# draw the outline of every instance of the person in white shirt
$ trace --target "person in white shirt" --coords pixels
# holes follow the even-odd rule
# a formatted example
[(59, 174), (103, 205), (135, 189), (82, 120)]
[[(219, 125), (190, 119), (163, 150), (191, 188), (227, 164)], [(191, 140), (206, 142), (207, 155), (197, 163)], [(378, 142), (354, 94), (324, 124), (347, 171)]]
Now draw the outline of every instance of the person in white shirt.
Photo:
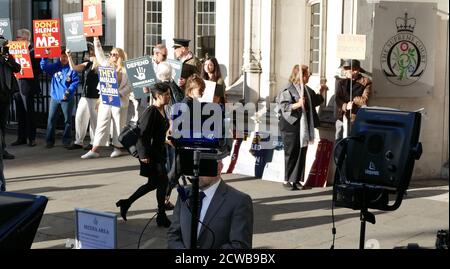
[(124, 62), (127, 58), (126, 54), (123, 49), (117, 48), (112, 48), (109, 59), (106, 58), (101, 45), (99, 38), (95, 36), (94, 40), (95, 54), (101, 66), (111, 66), (116, 69), (119, 86), (119, 91), (121, 107), (116, 107), (100, 102), (98, 113), (98, 119), (94, 142), (92, 150), (81, 157), (83, 159), (90, 159), (100, 157), (100, 146), (108, 146), (108, 141), (110, 137), (110, 131), (112, 128), (112, 143), (114, 147), (114, 150), (110, 157), (115, 158), (123, 155), (122, 146), (118, 139), (120, 133), (126, 124), (129, 102), (129, 97), (132, 89), (128, 84), (128, 78), (125, 71)]

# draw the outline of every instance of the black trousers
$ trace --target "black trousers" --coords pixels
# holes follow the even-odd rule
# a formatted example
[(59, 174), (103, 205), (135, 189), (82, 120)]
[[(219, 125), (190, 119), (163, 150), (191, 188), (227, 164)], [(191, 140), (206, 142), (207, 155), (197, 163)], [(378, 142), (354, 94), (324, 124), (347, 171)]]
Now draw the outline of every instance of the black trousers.
[(24, 99), (20, 93), (15, 93), (14, 98), (16, 106), (16, 114), (18, 121), (18, 136), (17, 140), (23, 142), (30, 141), (34, 141), (36, 138), (36, 129), (34, 117), (35, 113), (35, 108), (34, 106), (35, 102), (33, 96), (26, 96)]
[(300, 136), (299, 132), (281, 132), (282, 138), (284, 143), (285, 151), (285, 182), (298, 183), (304, 180), (305, 168), (307, 151), (308, 147), (300, 148)]
[(5, 150), (6, 152), (6, 144), (5, 139), (6, 129), (6, 125), (8, 118), (10, 106), (10, 104), (9, 102), (5, 103), (4, 102), (0, 102), (0, 117), (1, 141), (2, 146), (0, 154), (1, 153), (2, 155)]
[[(156, 195), (158, 206), (158, 213), (165, 213), (165, 199), (167, 191), (168, 185), (168, 181), (167, 174), (165, 168), (165, 164), (155, 163), (149, 164), (145, 164), (141, 163), (141, 175), (144, 176), (144, 175), (148, 177), (148, 182), (144, 185), (137, 189), (128, 199), (130, 205), (143, 196), (149, 193), (154, 190), (156, 190)], [(142, 173), (144, 169), (145, 173)]]

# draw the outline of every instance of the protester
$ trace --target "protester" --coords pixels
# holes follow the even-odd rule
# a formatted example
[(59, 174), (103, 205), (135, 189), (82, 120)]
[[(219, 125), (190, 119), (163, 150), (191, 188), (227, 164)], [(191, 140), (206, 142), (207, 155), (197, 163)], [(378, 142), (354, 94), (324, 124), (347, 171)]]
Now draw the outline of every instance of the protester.
[(14, 94), (14, 99), (16, 106), (16, 114), (18, 123), (17, 136), (17, 140), (10, 145), (15, 146), (28, 144), (31, 148), (36, 146), (36, 136), (35, 113), (35, 96), (40, 93), (39, 76), (41, 72), (40, 68), (39, 59), (34, 58), (34, 49), (31, 41), (32, 33), (27, 29), (19, 29), (17, 33), (16, 41), (24, 41), (28, 43), (28, 47), (30, 54), (31, 63), (34, 77), (32, 78), (28, 78), (18, 79), (18, 83), (20, 91)]
[(356, 60), (344, 60), (340, 68), (342, 68), (345, 74), (345, 78), (336, 78), (336, 94), (335, 98), (336, 102), (336, 114), (337, 118), (336, 125), (336, 142), (344, 138), (344, 116), (352, 123), (355, 121), (357, 113), (359, 109), (368, 105), (369, 100), (372, 89), (372, 83), (370, 79), (362, 74), (367, 72), (361, 67), (360, 61)]
[(142, 186), (132, 195), (127, 199), (118, 201), (116, 204), (120, 208), (120, 212), (123, 219), (127, 221), (127, 213), (132, 204), (137, 200), (146, 194), (156, 189), (156, 193), (158, 204), (158, 213), (156, 221), (159, 227), (169, 227), (171, 223), (167, 217), (165, 211), (165, 203), (168, 184), (167, 171), (165, 166), (167, 156), (164, 144), (168, 142), (166, 134), (169, 128), (169, 118), (165, 111), (165, 106), (169, 103), (170, 99), (169, 85), (166, 83), (157, 83), (152, 88), (152, 95), (155, 103), (145, 111), (143, 115), (139, 120), (140, 134), (137, 146), (140, 162), (140, 175), (144, 177), (148, 178), (148, 183)]
[[(200, 191), (199, 195), (200, 199), (199, 213), (198, 238), (197, 245), (199, 249), (252, 249), (253, 225), (253, 206), (251, 197), (231, 187), (222, 180), (220, 175), (223, 168), (222, 162), (218, 160), (217, 176), (213, 177), (200, 177), (199, 182)], [(179, 196), (174, 211), (173, 220), (168, 232), (168, 249), (186, 249), (191, 247), (191, 224), (192, 216), (188, 198), (191, 194), (191, 188), (185, 190), (185, 197)]]
[(212, 102), (217, 103), (224, 104), (226, 103), (225, 92), (226, 86), (220, 70), (220, 67), (216, 58), (212, 57), (211, 58), (207, 58), (205, 62), (204, 63), (201, 76), (204, 80), (211, 81), (216, 83), (216, 87), (214, 95), (214, 101)]
[[(67, 149), (74, 150), (80, 149), (91, 150), (93, 146), (98, 115), (97, 112), (97, 108), (99, 100), (99, 92), (97, 88), (99, 83), (98, 68), (98, 62), (95, 54), (95, 50), (92, 42), (88, 47), (88, 59), (79, 65), (75, 65), (70, 51), (67, 49), (67, 55), (71, 69), (79, 73), (84, 72), (84, 78), (82, 96), (79, 101), (75, 119), (76, 138), (74, 144)], [(84, 142), (88, 126), (90, 133), (90, 144), (84, 148)]]
[(297, 190), (301, 189), (300, 182), (304, 180), (306, 158), (307, 150), (310, 143), (314, 142), (315, 136), (315, 128), (319, 127), (320, 121), (315, 108), (324, 102), (323, 94), (328, 88), (323, 85), (320, 90), (320, 95), (316, 93), (306, 85), (309, 81), (310, 75), (308, 66), (303, 66), (295, 65), (290, 76), (289, 83), (280, 93), (278, 101), (281, 109), (281, 115), (279, 123), (279, 127), (285, 147), (285, 183), (282, 185), (289, 190)]
[(117, 78), (119, 86), (118, 90), (120, 97), (120, 101), (121, 107), (117, 107), (101, 102), (100, 103), (98, 111), (98, 119), (94, 142), (92, 150), (81, 157), (83, 159), (90, 159), (100, 157), (100, 147), (107, 145), (110, 135), (110, 127), (112, 127), (112, 143), (114, 150), (110, 156), (112, 158), (123, 156), (122, 146), (118, 140), (119, 135), (126, 124), (129, 101), (129, 96), (133, 89), (128, 84), (128, 78), (125, 71), (124, 62), (127, 58), (123, 49), (117, 48), (113, 48), (110, 54), (109, 61), (105, 56), (99, 38), (95, 36), (94, 41), (95, 54), (100, 65), (113, 67), (117, 74)]
[(5, 142), (6, 123), (8, 118), (11, 98), (12, 93), (18, 91), (18, 84), (14, 74), (20, 72), (21, 66), (16, 62), (11, 54), (9, 54), (8, 41), (2, 36), (0, 36), (0, 101), (0, 130), (2, 131), (1, 136), (2, 151), (1, 152), (3, 159), (13, 159), (16, 157), (6, 151), (6, 140)]
[(74, 96), (77, 90), (79, 82), (79, 77), (77, 72), (71, 70), (65, 48), (62, 48), (61, 56), (57, 62), (52, 64), (46, 59), (41, 59), (41, 69), (51, 77), (52, 77), (51, 86), (51, 99), (49, 107), (49, 112), (46, 138), (47, 148), (53, 148), (55, 143), (55, 124), (58, 106), (60, 105), (64, 115), (64, 123), (63, 145), (67, 148), (71, 146), (72, 140), (72, 114), (74, 103), (75, 103)]

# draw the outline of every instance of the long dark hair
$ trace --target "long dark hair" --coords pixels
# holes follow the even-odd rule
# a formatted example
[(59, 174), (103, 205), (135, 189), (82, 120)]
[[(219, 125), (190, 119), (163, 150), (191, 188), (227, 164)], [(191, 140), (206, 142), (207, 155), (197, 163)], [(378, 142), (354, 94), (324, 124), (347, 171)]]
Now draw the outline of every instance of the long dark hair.
[[(211, 58), (207, 58), (203, 64), (202, 69), (201, 77), (205, 80), (210, 80), (214, 82), (216, 82), (223, 77), (221, 73), (219, 64), (216, 58), (214, 57), (209, 57)], [(211, 78), (210, 79), (208, 74), (205, 70), (205, 65), (207, 61), (211, 61), (213, 63), (214, 67), (213, 77)]]

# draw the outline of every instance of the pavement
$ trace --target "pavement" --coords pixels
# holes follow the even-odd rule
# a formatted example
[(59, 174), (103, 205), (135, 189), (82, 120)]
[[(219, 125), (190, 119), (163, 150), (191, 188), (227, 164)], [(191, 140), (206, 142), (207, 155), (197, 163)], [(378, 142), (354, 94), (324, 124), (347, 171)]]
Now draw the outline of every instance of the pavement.
[[(70, 151), (63, 148), (60, 140), (53, 149), (46, 149), (44, 141), (39, 138), (37, 147), (33, 148), (26, 146), (13, 147), (8, 146), (8, 151), (16, 156), (15, 160), (4, 161), (7, 191), (47, 196), (49, 201), (34, 241), (32, 249), (68, 249), (67, 243), (75, 238), (75, 225), (74, 208), (82, 208), (119, 214), (115, 204), (117, 200), (126, 198), (141, 185), (146, 183), (146, 179), (139, 176), (139, 166), (135, 158), (125, 156), (115, 159), (108, 158), (112, 149), (102, 149), (102, 158), (91, 160), (81, 160), (80, 156), (86, 152), (82, 150)], [(283, 189), (280, 183), (260, 180), (238, 175), (224, 175), (223, 179), (230, 185), (252, 197), (254, 209), (254, 226), (253, 247), (257, 249), (329, 249), (332, 244), (332, 218), (331, 203), (332, 191), (331, 187), (308, 190), (290, 191)], [(408, 195), (398, 210), (393, 212), (372, 211), (376, 216), (377, 224), (367, 224), (366, 235), (366, 247), (371, 248), (391, 249), (397, 247), (404, 247), (411, 243), (418, 244), (423, 248), (435, 248), (437, 230), (449, 229), (449, 180), (431, 179), (412, 182)], [(139, 238), (145, 226), (156, 213), (156, 196), (153, 192), (138, 200), (130, 209), (127, 223), (118, 217), (118, 249), (137, 249)], [(337, 231), (335, 249), (357, 249), (359, 245), (360, 233), (359, 211), (343, 208), (335, 209), (335, 215)], [(166, 229), (157, 227), (156, 222), (152, 221), (142, 236), (140, 248), (147, 249), (163, 249), (167, 247)], [(14, 141), (15, 137), (12, 133), (7, 135), (8, 145)], [(177, 194), (175, 191), (171, 198), (172, 203), (176, 202)], [(170, 219), (173, 212), (167, 212)]]

